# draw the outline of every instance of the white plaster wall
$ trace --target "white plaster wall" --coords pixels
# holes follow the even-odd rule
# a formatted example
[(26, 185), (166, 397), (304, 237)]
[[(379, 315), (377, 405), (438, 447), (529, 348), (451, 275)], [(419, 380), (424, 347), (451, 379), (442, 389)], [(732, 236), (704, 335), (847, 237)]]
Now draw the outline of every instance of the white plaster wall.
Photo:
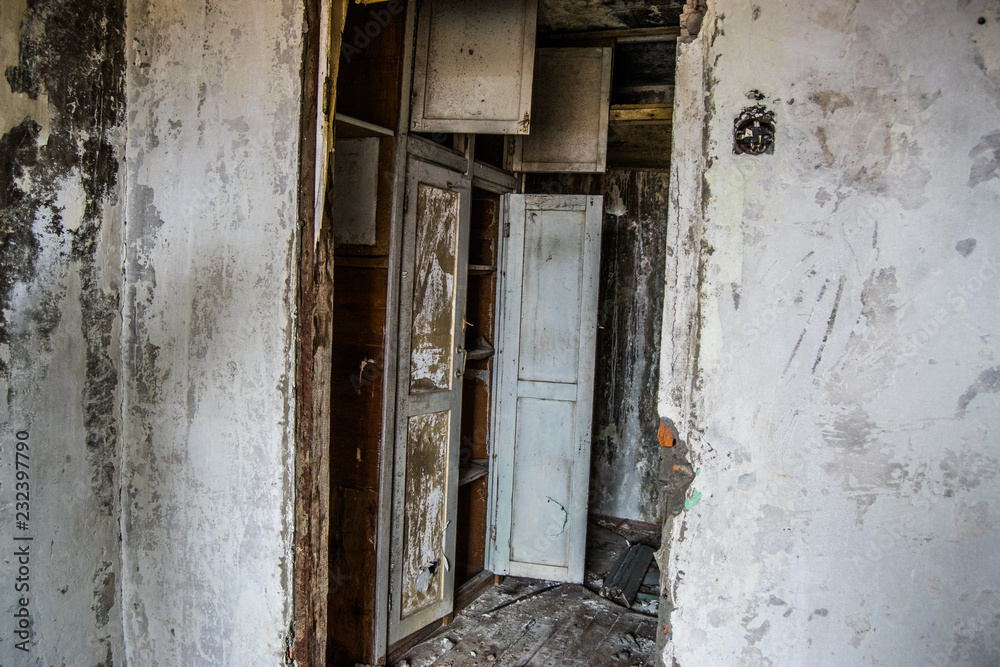
[[(995, 3), (965, 0), (956, 3), (816, 0), (800, 3), (719, 0), (710, 8), (699, 38), (681, 47), (678, 71), (661, 413), (676, 421), (698, 471), (684, 513), (666, 526), (672, 538), (668, 576), (675, 608), (662, 660), (683, 665), (996, 665), (1000, 660), (1000, 361), (1000, 226), (1000, 12)], [(732, 154), (733, 121), (756, 89), (777, 118), (775, 154), (753, 157)]]
[(298, 166), (302, 8), (298, 1), (181, 0), (168, 3), (128, 0), (128, 153), (124, 383), (123, 538), (125, 641), (130, 665), (276, 665), (281, 661), (291, 617), (294, 330), (297, 254), (296, 194)]

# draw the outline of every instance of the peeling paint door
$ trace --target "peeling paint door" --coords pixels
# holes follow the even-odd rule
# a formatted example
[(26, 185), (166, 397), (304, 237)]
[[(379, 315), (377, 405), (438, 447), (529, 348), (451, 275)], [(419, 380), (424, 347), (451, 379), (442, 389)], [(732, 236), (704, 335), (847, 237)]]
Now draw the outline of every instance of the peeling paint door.
[(468, 0), (423, 0), (420, 9), (415, 57), (411, 129), (415, 131), (508, 134), (527, 134), (529, 130), (538, 0), (493, 0), (489, 2), (472, 2)]
[(510, 230), (504, 251), (496, 421), (493, 512), (495, 532), (488, 549), (493, 573), (579, 583), (583, 581), (588, 497), (602, 206), (601, 196), (508, 195), (507, 211)]
[(391, 539), (389, 643), (398, 640), (453, 611), (455, 545), (464, 339), (463, 327), (466, 296), (467, 255), (471, 183), (467, 177), (437, 166), (411, 159), (407, 176), (401, 291), (395, 463)]

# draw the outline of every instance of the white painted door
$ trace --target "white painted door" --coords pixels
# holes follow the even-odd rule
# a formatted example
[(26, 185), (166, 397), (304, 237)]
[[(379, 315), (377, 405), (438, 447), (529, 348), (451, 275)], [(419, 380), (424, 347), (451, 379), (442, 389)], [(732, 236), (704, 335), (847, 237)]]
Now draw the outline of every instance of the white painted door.
[(411, 129), (420, 132), (527, 134), (530, 128), (531, 97), (537, 15), (537, 0), (493, 0), (486, 2), (471, 0), (423, 0), (420, 7), (415, 55)]
[(463, 320), (466, 298), (467, 253), (471, 186), (469, 178), (438, 166), (411, 159), (407, 171), (400, 315), (400, 340), (391, 539), (389, 638), (390, 644), (451, 612), (453, 608), (455, 544), (464, 343)]
[(600, 196), (508, 195), (507, 202), (509, 233), (504, 249), (499, 332), (495, 451), (491, 516), (495, 522), (488, 548), (493, 573), (572, 582), (583, 581), (587, 517), (602, 205)]

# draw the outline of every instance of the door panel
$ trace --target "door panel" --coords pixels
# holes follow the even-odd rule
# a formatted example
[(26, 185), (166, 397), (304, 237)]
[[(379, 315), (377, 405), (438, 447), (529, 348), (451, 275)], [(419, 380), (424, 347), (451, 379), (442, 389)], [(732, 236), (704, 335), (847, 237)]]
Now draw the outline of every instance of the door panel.
[(490, 2), (474, 2), (467, 0), (424, 0), (420, 9), (415, 60), (411, 127), (414, 131), (517, 134), (529, 132), (532, 79), (538, 0), (494, 0)]
[(514, 171), (531, 172), (605, 172), (613, 53), (612, 47), (586, 47), (582, 48), (543, 48), (536, 51), (532, 104), (532, 126), (530, 135), (515, 138)]
[(562, 581), (583, 582), (588, 490), (602, 198), (582, 196), (509, 195), (507, 205), (511, 233), (504, 248), (497, 405), (495, 460), (493, 479), (494, 536), (489, 546), (493, 572)]
[(581, 309), (581, 275), (586, 229), (580, 222), (580, 213), (576, 211), (545, 211), (545, 224), (539, 224), (540, 211), (528, 211), (524, 239), (524, 258), (521, 296), (520, 343), (518, 352), (520, 380), (571, 383), (576, 382), (579, 350), (578, 345), (566, 344), (579, 338)]
[(407, 167), (406, 204), (404, 222), (400, 317), (399, 374), (398, 379), (390, 570), (389, 639), (390, 644), (451, 612), (453, 607), (455, 539), (461, 412), (461, 388), (460, 365), (455, 362), (465, 343), (461, 317), (465, 310), (470, 188), (469, 178), (441, 167), (411, 159)]
[(572, 490), (567, 472), (572, 470), (574, 456), (575, 402), (527, 397), (518, 397), (516, 406), (513, 478), (511, 541), (511, 561), (560, 567), (568, 563), (569, 551), (567, 525), (572, 498)]
[(446, 527), (448, 518), (446, 498), (442, 490), (447, 488), (447, 467), (441, 465), (441, 461), (447, 461), (451, 411), (444, 411), (410, 417), (408, 421), (407, 445), (406, 498), (408, 502), (404, 502), (404, 543), (401, 606), (403, 619), (434, 603), (444, 595)]
[(411, 333), (410, 393), (446, 390), (450, 389), (454, 348), (454, 333), (460, 202), (460, 193), (420, 182), (417, 186), (416, 245), (418, 251), (414, 261), (413, 314)]

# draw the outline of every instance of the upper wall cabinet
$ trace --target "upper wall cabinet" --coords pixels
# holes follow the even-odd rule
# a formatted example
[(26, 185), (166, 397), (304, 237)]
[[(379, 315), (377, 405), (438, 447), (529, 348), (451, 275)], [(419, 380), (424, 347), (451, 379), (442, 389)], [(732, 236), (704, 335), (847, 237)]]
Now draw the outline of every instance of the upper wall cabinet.
[(613, 50), (609, 47), (590, 47), (586, 48), (538, 48), (535, 64), (531, 135), (515, 138), (514, 171), (533, 172), (605, 172)]
[(486, 2), (471, 0), (424, 0), (420, 8), (415, 60), (411, 126), (412, 131), (499, 134), (527, 134), (531, 128), (531, 105), (537, 10), (537, 0), (493, 0)]

